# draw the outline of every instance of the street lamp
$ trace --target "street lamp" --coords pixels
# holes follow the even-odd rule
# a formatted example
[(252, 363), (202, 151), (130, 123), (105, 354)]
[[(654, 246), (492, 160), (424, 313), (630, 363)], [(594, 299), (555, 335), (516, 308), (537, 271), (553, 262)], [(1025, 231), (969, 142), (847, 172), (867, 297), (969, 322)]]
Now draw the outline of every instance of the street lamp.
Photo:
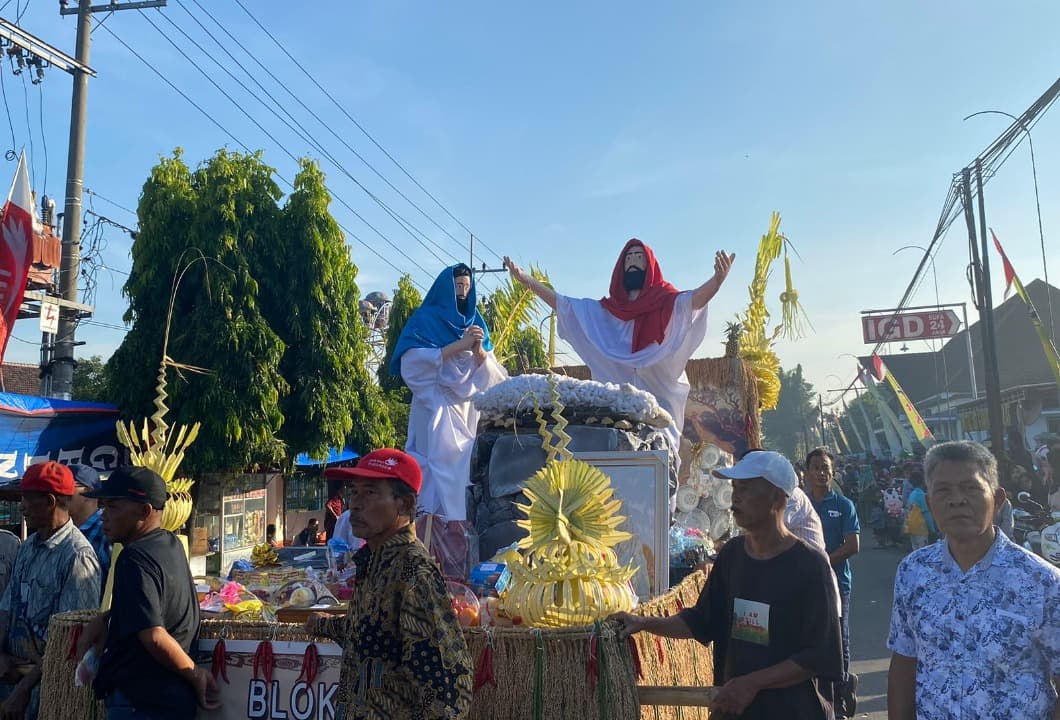
[(1049, 330), (1050, 338), (1053, 339), (1053, 314), (1051, 293), (1049, 289), (1048, 270), (1040, 206), (1035, 156), (1032, 136), (1029, 129), (1021, 119), (1007, 112), (996, 110), (985, 110), (974, 113), (963, 118), (964, 121), (976, 116), (987, 114), (996, 114), (1004, 116), (1013, 120), (1027, 136), (1030, 153), (1034, 191), (1036, 203), (1037, 219), (1039, 227), (1040, 242), (1043, 264), (1044, 280), (1047, 286), (1046, 292), (1048, 304), (1049, 318)]

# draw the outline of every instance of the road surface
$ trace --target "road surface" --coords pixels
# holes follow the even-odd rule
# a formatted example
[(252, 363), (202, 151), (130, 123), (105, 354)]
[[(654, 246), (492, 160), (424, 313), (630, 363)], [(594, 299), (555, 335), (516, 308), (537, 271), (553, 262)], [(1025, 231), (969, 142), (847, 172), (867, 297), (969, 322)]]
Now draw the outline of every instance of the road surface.
[(895, 549), (877, 549), (871, 533), (861, 535), (862, 550), (853, 560), (853, 587), (851, 617), (852, 669), (859, 677), (857, 719), (886, 720), (886, 699), (887, 673), (890, 655), (886, 645), (892, 601), (895, 572), (905, 552)]

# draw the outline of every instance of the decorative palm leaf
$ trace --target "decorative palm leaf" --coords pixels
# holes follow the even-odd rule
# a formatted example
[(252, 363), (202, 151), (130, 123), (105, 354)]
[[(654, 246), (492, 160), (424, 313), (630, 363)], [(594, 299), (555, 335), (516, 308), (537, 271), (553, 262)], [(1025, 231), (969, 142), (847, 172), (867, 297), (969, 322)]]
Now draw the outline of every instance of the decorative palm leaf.
[[(542, 303), (533, 291), (520, 283), (513, 283), (510, 278), (506, 278), (499, 288), (490, 296), (492, 324), (491, 333), (495, 356), (503, 364), (514, 358), (517, 351), (514, 342), (520, 330), (527, 327), (533, 327), (540, 315), (542, 308)], [(529, 270), (533, 278), (551, 287), (548, 275), (538, 267), (532, 265)]]

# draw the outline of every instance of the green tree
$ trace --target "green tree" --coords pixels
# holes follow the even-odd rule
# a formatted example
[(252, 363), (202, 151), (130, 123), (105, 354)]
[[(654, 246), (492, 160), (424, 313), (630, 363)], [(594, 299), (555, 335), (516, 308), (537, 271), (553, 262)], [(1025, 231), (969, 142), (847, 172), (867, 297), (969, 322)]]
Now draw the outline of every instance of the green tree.
[(73, 399), (93, 402), (108, 402), (107, 382), (105, 371), (105, 364), (100, 355), (94, 355), (90, 357), (79, 360), (74, 368), (72, 395)]
[(140, 230), (132, 248), (133, 268), (122, 292), (130, 302), (125, 317), (133, 326), (108, 364), (109, 393), (127, 417), (143, 417), (151, 414), (169, 300), (176, 276), (182, 277), (174, 297), (168, 355), (177, 365), (168, 374), (170, 422), (188, 424), (201, 420), (203, 428), (184, 461), (187, 472), (240, 470), (276, 465), (291, 453), (279, 433), (284, 421), (282, 402), (291, 389), (280, 368), (287, 346), (262, 315), (260, 281), (286, 283), (286, 277), (259, 278), (260, 255), (276, 245), (283, 218), (278, 204), (281, 194), (260, 154), (245, 155), (222, 150), (193, 172), (183, 162), (179, 148), (172, 157), (162, 158), (145, 183), (138, 208)]
[(819, 417), (813, 386), (803, 378), (802, 365), (797, 365), (794, 369), (780, 372), (781, 389), (777, 407), (762, 414), (762, 424), (765, 443), (768, 448), (782, 453), (795, 462), (804, 458), (809, 448), (817, 444)]
[(378, 379), (383, 390), (389, 393), (397, 393), (397, 398), (405, 398), (406, 405), (411, 399), (411, 395), (400, 376), (390, 374), (390, 366), (398, 340), (410, 317), (422, 303), (422, 297), (412, 280), (410, 275), (406, 274), (400, 278), (390, 309), (386, 339), (384, 358), (378, 369)]
[(256, 254), (262, 310), (270, 325), (286, 345), (280, 368), (292, 391), (280, 401), (284, 422), (279, 434), (292, 455), (304, 451), (315, 457), (326, 457), (329, 447), (340, 447), (348, 443), (361, 453), (393, 443), (394, 436), (381, 389), (369, 374), (367, 331), (358, 314), (359, 294), (356, 278), (358, 270), (350, 258), (343, 232), (329, 212), (330, 197), (324, 184), (324, 175), (313, 161), (303, 160), (292, 191), (281, 214), (280, 231), (269, 245)]

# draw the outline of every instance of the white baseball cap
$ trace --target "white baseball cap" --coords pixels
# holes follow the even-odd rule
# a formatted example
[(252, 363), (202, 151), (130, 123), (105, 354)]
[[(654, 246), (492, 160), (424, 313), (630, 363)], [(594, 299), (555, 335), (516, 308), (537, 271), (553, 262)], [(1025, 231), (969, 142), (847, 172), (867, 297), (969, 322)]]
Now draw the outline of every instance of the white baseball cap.
[(773, 451), (756, 450), (746, 453), (733, 467), (716, 469), (713, 474), (718, 477), (730, 479), (750, 479), (759, 477), (763, 478), (790, 496), (798, 485), (798, 479), (793, 467), (789, 460), (781, 454)]

